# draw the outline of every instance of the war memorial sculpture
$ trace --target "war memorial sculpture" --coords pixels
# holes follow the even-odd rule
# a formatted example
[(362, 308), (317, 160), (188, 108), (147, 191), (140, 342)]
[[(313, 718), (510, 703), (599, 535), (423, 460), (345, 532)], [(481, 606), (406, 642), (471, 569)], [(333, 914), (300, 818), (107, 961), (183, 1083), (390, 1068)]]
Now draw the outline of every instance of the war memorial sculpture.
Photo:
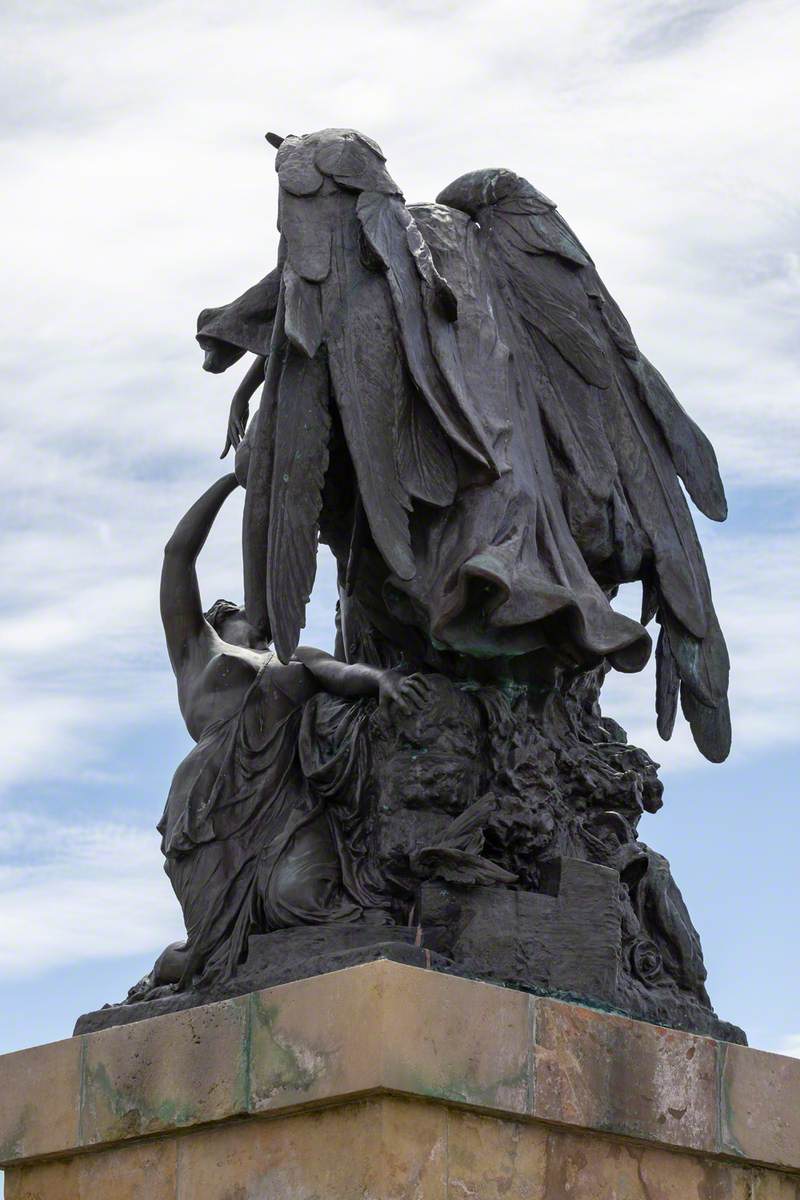
[[(720, 762), (729, 751), (728, 658), (687, 499), (719, 521), (727, 508), (713, 449), (645, 356), (585, 250), (548, 198), (508, 169), (462, 175), (430, 204), (407, 205), (374, 141), (352, 130), (331, 129), (300, 137), (267, 135), (277, 152), (280, 239), (276, 266), (234, 302), (201, 312), (196, 333), (209, 371), (244, 370), (231, 404), (223, 456), (234, 452), (234, 471), (217, 479), (178, 521), (163, 554), (161, 612), (182, 715), (195, 746), (176, 770), (160, 823), (164, 861), (187, 931), (120, 1000), (79, 1017), (74, 1036), (0, 1057), (0, 1161), (7, 1200), (686, 1200), (797, 1200), (800, 1195), (800, 1060), (747, 1047), (743, 1032), (714, 1014), (699, 940), (667, 861), (639, 838), (640, 819), (663, 803), (656, 765), (599, 706), (605, 674), (643, 668), (657, 624), (655, 720), (667, 739), (681, 710), (701, 754)], [(243, 602), (202, 603), (197, 561), (223, 503), (243, 487)], [(334, 654), (302, 644), (320, 542), (331, 550), (338, 576)], [(618, 588), (641, 585), (640, 620), (614, 610)]]
[[(124, 1024), (379, 958), (573, 1000), (678, 1029), (743, 1043), (743, 1032), (717, 1018), (708, 999), (701, 944), (666, 860), (637, 837), (640, 818), (663, 804), (656, 766), (599, 707), (607, 671), (639, 672), (652, 652), (650, 625), (657, 624), (655, 714), (660, 735), (669, 739), (680, 707), (700, 753), (719, 763), (729, 752), (728, 657), (686, 494), (708, 518), (724, 520), (727, 506), (713, 448), (642, 351), (587, 252), (550, 199), (509, 169), (478, 170), (454, 180), (432, 203), (407, 205), (376, 142), (356, 131), (332, 129), (300, 137), (267, 135), (277, 152), (280, 239), (276, 266), (232, 303), (200, 313), (197, 334), (208, 372), (222, 372), (247, 359), (231, 405), (224, 452), (235, 451), (235, 472), (217, 480), (181, 519), (166, 547), (161, 584), (162, 616), (182, 714), (196, 745), (175, 773), (160, 826), (165, 867), (184, 914), (186, 941), (167, 948), (126, 1000), (80, 1018), (78, 1033)], [(219, 601), (203, 612), (196, 562), (222, 503), (240, 485), (246, 490), (242, 536), (244, 604)], [(320, 542), (330, 548), (339, 572), (334, 655), (300, 644)], [(622, 615), (611, 605), (620, 584), (641, 583), (641, 620)]]

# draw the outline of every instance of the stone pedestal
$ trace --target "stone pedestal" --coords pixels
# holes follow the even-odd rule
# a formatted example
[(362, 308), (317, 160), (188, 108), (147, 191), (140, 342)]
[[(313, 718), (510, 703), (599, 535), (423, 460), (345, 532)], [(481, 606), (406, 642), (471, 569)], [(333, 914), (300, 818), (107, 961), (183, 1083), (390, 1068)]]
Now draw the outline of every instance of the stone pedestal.
[(800, 1062), (516, 991), (386, 961), (378, 961), (206, 1006), (23, 1051), (0, 1059), (0, 1161), (6, 1172), (7, 1200), (389, 1200), (800, 1200)]

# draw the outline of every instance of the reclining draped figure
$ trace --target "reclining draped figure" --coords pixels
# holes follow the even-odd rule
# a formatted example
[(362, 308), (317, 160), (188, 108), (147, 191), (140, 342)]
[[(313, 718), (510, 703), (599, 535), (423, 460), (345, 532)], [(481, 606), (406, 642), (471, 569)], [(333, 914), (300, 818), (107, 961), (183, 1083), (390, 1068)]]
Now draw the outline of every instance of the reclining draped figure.
[[(267, 135), (278, 151), (278, 266), (231, 304), (201, 312), (197, 336), (212, 373), (253, 355), (231, 404), (224, 454), (235, 448), (235, 474), (220, 481), (189, 511), (167, 547), (161, 610), (184, 717), (197, 745), (176, 774), (161, 827), (168, 873), (183, 907), (188, 941), (168, 949), (124, 1005), (82, 1018), (83, 1027), (126, 1020), (381, 955), (602, 1003), (645, 1018), (740, 1041), (744, 1034), (716, 1018), (708, 998), (700, 942), (665, 860), (638, 840), (638, 819), (662, 805), (655, 764), (599, 711), (599, 692), (607, 670), (640, 671), (652, 651), (646, 626), (657, 620), (656, 709), (659, 734), (671, 737), (679, 702), (700, 752), (717, 763), (729, 752), (728, 657), (684, 489), (705, 516), (723, 521), (727, 506), (713, 448), (642, 352), (588, 254), (547, 196), (510, 170), (490, 169), (461, 176), (432, 203), (407, 206), (376, 143), (356, 131), (334, 129), (300, 137)], [(245, 489), (243, 527), (244, 607), (220, 602), (203, 617), (193, 565), (219, 507), (238, 481)], [(298, 646), (316, 570), (319, 540), (335, 555), (339, 594), (335, 656)], [(641, 581), (641, 621), (614, 611), (617, 588)]]

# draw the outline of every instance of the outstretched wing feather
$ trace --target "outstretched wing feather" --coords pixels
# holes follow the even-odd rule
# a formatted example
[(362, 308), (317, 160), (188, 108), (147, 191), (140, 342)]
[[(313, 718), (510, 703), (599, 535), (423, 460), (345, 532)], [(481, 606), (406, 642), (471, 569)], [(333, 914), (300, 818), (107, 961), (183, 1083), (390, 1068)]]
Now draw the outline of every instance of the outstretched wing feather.
[(730, 751), (732, 737), (730, 711), (727, 698), (723, 699), (719, 705), (712, 708), (702, 704), (685, 685), (681, 685), (681, 705), (684, 715), (690, 726), (695, 743), (706, 758), (715, 763), (724, 762)]
[(262, 396), (255, 433), (252, 437), (242, 528), (244, 597), (246, 614), (249, 622), (263, 636), (270, 636), (266, 569), (271, 495), (275, 446), (275, 426), (279, 386), (288, 346), (284, 328), (284, 293), (281, 287), (276, 313)]
[[(343, 312), (327, 338), (329, 364), (335, 397), (358, 482), (359, 490), (373, 538), (386, 563), (400, 578), (409, 579), (416, 573), (407, 517), (411, 504), (409, 493), (399, 476), (395, 457), (394, 434), (397, 390), (403, 365), (398, 360), (390, 303), (384, 280), (350, 262)], [(324, 306), (333, 310), (341, 304), (340, 292), (333, 289)]]
[(656, 677), (656, 701), (657, 729), (662, 739), (667, 740), (671, 738), (677, 713), (678, 696), (680, 684), (680, 678), (675, 658), (671, 650), (667, 633), (663, 624), (657, 641), (655, 655)]
[(399, 477), (410, 495), (434, 506), (445, 507), (453, 503), (457, 488), (457, 476), (453, 453), (446, 437), (427, 405), (406, 373), (402, 371), (402, 377), (396, 380), (395, 455)]
[[(715, 457), (707, 439), (685, 413), (657, 371), (640, 355), (627, 321), (599, 279), (591, 260), (558, 213), (529, 198), (530, 185), (509, 172), (492, 171), (463, 177), (440, 194), (439, 202), (457, 206), (478, 220), (485, 253), (506, 302), (514, 307), (529, 331), (528, 355), (541, 364), (547, 385), (534, 389), (554, 451), (576, 470), (611, 451), (614, 469), (595, 477), (598, 485), (610, 480), (626, 501), (638, 537), (628, 556), (615, 546), (615, 559), (648, 574), (651, 597), (648, 609), (659, 606), (664, 624), (658, 655), (659, 729), (665, 737), (672, 731), (679, 677), (681, 701), (699, 748), (710, 758), (724, 757), (730, 734), (726, 695), (728, 676), (727, 652), (714, 611), (706, 569), (693, 522), (677, 477), (682, 477), (692, 498), (709, 516), (724, 517), (725, 503)], [(591, 400), (602, 417), (606, 436), (598, 439), (595, 424), (582, 418), (592, 411)], [(615, 536), (628, 537), (627, 524), (614, 520)], [(558, 353), (543, 351), (542, 338)]]
[(554, 209), (546, 209), (543, 214), (530, 207), (528, 211), (497, 212), (495, 220), (505, 236), (522, 251), (553, 254), (576, 266), (585, 267), (590, 265), (590, 260), (565, 223)]
[(328, 370), (321, 354), (310, 359), (294, 346), (289, 346), (279, 383), (275, 421), (275, 441), (269, 520), (266, 581), (269, 616), (276, 650), (281, 662), (288, 663), (297, 646), (316, 572), (319, 522), (324, 481), (328, 463), (328, 443), (330, 424)]
[(727, 692), (730, 666), (727, 648), (714, 609), (710, 608), (707, 633), (703, 638), (698, 638), (685, 628), (670, 610), (668, 605), (662, 605), (661, 623), (666, 627), (672, 652), (676, 660), (682, 682), (693, 694), (699, 702), (711, 708), (720, 704)]
[(319, 348), (323, 338), (323, 332), (320, 287), (297, 274), (289, 261), (284, 269), (285, 297), (285, 325), (287, 337), (292, 344), (303, 351), (307, 357), (313, 358)]
[[(492, 448), (473, 400), (465, 388), (451, 378), (445, 379), (432, 350), (421, 287), (426, 286), (409, 245), (408, 226), (413, 219), (399, 197), (366, 192), (359, 197), (357, 208), (358, 217), (370, 248), (384, 266), (404, 352), (411, 375), (441, 426), (453, 444), (482, 466), (494, 469)], [(449, 321), (443, 318), (443, 323), (451, 328)]]
[(686, 501), (677, 479), (671, 459), (652, 418), (639, 399), (634, 389), (626, 386), (627, 380), (623, 377), (616, 388), (609, 392), (609, 404), (605, 412), (610, 442), (614, 447), (621, 479), (632, 513), (646, 536), (652, 549), (659, 590), (671, 609), (690, 632), (700, 639), (706, 634), (711, 600), (707, 572)]
[(727, 504), (715, 452), (708, 438), (685, 411), (660, 373), (641, 353), (636, 360), (628, 359), (628, 366), (638, 382), (641, 395), (657, 422), (667, 444), (677, 473), (683, 481), (691, 498), (700, 510), (712, 520), (721, 521), (727, 518)]

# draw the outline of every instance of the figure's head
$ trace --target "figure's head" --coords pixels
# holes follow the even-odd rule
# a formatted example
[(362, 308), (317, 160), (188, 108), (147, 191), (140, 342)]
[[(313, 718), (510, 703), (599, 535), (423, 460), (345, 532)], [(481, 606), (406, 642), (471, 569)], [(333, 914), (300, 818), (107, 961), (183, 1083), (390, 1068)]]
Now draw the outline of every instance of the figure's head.
[(266, 650), (269, 644), (269, 638), (261, 638), (248, 620), (243, 607), (224, 599), (218, 599), (204, 615), (205, 619), (223, 641), (235, 645), (257, 650)]

